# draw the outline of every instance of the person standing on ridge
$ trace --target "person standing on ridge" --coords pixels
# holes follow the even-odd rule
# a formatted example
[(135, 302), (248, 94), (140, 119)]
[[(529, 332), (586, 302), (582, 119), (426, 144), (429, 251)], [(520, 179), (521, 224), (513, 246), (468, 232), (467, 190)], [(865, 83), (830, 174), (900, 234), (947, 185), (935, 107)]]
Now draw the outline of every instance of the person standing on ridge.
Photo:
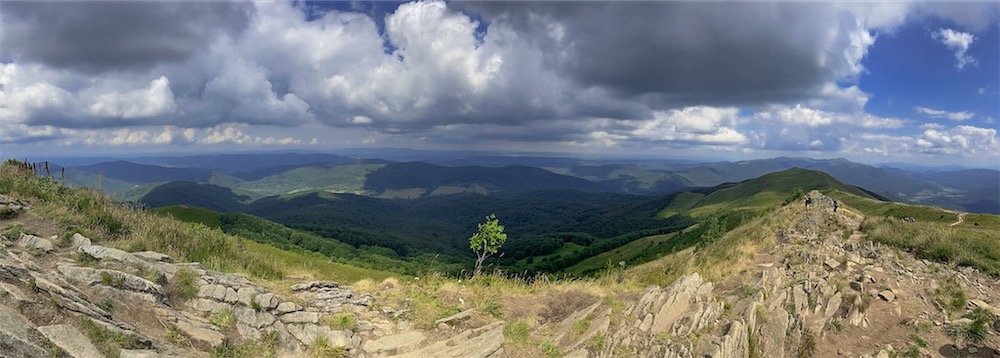
[(807, 209), (808, 210), (810, 205), (812, 202), (812, 201), (811, 197), (807, 195), (805, 198), (805, 209)]
[(831, 198), (833, 208), (833, 212), (836, 213), (838, 209), (839, 205), (839, 204), (836, 200)]

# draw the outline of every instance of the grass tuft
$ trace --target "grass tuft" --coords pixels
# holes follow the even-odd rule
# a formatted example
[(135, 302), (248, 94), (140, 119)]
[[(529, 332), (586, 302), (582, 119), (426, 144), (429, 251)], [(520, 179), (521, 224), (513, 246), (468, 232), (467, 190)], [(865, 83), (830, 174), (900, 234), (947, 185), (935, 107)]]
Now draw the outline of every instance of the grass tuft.
[(324, 323), (332, 329), (337, 330), (350, 330), (352, 331), (357, 328), (358, 324), (357, 319), (354, 314), (346, 313), (339, 314), (330, 316), (324, 316), (323, 319)]
[(227, 307), (225, 307), (212, 314), (209, 318), (210, 323), (218, 327), (223, 328), (227, 328), (232, 326), (236, 323), (236, 318), (232, 310)]
[(119, 353), (122, 349), (138, 349), (145, 348), (136, 338), (124, 333), (113, 331), (98, 324), (87, 318), (82, 317), (74, 322), (76, 326), (106, 357), (117, 357)]
[(186, 267), (178, 270), (174, 278), (175, 282), (173, 289), (174, 293), (180, 297), (186, 299), (193, 299), (197, 294), (197, 274), (192, 270)]

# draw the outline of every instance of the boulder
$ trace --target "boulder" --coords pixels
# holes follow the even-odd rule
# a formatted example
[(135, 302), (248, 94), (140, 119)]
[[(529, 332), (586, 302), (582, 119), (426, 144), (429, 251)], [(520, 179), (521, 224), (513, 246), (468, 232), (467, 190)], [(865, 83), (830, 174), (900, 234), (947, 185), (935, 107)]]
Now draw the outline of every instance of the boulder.
[(231, 287), (227, 287), (225, 293), (223, 300), (228, 303), (235, 303), (238, 301), (238, 297), (237, 292), (235, 289)]
[(273, 324), (277, 319), (273, 314), (266, 312), (259, 312), (251, 308), (237, 306), (235, 310), (237, 321), (252, 327), (259, 329)]
[(888, 302), (892, 302), (896, 297), (896, 296), (892, 291), (886, 290), (884, 290), (878, 293), (879, 297), (880, 298)]
[(236, 293), (237, 297), (237, 301), (241, 304), (247, 306), (251, 306), (253, 302), (253, 298), (257, 295), (257, 291), (250, 287), (242, 287)]
[(92, 245), (92, 240), (78, 233), (74, 233), (74, 234), (71, 238), (71, 248), (78, 248), (82, 246)]
[(252, 300), (260, 306), (262, 310), (273, 310), (279, 305), (281, 301), (278, 297), (271, 293), (265, 293), (257, 296)]
[(71, 357), (87, 358), (92, 357), (101, 357), (103, 355), (82, 333), (72, 326), (63, 324), (55, 325), (38, 327), (37, 330), (48, 339)]
[(45, 252), (51, 252), (54, 248), (52, 242), (46, 239), (42, 238), (32, 235), (22, 233), (20, 238), (18, 242), (18, 245), (25, 248), (41, 250)]
[(284, 323), (310, 323), (315, 324), (319, 323), (320, 315), (321, 314), (314, 312), (298, 311), (285, 314), (280, 316), (280, 320)]
[(96, 245), (86, 245), (78, 247), (78, 251), (88, 254), (96, 259), (111, 260), (128, 264), (142, 264), (142, 261), (129, 253), (122, 250)]
[(292, 302), (282, 302), (275, 308), (275, 313), (279, 315), (300, 311), (304, 308)]

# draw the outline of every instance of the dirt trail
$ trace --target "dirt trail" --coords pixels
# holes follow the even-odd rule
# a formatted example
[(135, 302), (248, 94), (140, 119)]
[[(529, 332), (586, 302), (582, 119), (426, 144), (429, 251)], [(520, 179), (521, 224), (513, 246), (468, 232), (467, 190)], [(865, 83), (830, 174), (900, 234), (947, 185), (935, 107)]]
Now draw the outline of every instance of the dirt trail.
[(963, 212), (957, 212), (958, 217), (957, 221), (949, 225), (949, 226), (953, 227), (960, 224), (964, 222), (965, 216), (966, 214)]

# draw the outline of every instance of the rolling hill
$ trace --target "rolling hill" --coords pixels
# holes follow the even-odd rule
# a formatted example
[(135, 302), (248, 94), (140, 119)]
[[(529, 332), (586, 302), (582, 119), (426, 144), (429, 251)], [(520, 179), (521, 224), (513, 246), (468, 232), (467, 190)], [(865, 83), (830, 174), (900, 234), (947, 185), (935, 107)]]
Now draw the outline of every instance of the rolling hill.
[(201, 182), (208, 180), (212, 172), (204, 169), (186, 168), (176, 168), (153, 165), (141, 164), (125, 161), (113, 161), (84, 166), (74, 168), (94, 174), (102, 173), (107, 178), (112, 178), (131, 183), (142, 184), (146, 183), (180, 181)]

